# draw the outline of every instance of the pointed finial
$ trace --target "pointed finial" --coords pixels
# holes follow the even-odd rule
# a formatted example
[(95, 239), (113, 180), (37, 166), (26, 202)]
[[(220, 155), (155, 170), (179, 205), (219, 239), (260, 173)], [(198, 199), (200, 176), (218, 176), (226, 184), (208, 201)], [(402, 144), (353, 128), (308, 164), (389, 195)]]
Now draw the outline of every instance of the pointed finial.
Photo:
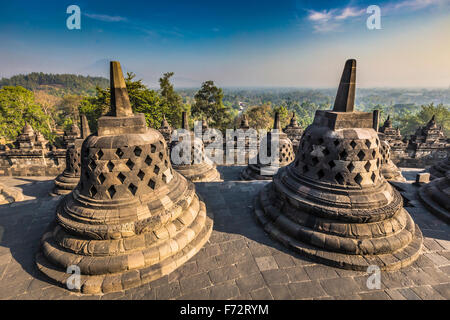
[(273, 129), (279, 129), (277, 130), (281, 129), (280, 121), (279, 112), (275, 112), (274, 122)]
[(84, 139), (85, 139), (91, 134), (87, 118), (85, 114), (81, 114), (80, 116), (81, 130), (81, 138)]
[(163, 114), (163, 119), (161, 125), (161, 127), (166, 128), (168, 128), (170, 126), (166, 119), (165, 114)]
[(333, 111), (338, 112), (353, 112), (354, 110), (355, 91), (356, 79), (356, 59), (350, 59), (346, 61), (344, 69), (341, 78), (334, 105)]
[(118, 117), (124, 117), (133, 115), (132, 109), (127, 90), (121, 67), (119, 61), (110, 61), (110, 82), (111, 104), (110, 115)]
[(182, 124), (181, 128), (186, 130), (190, 130), (189, 129), (188, 117), (187, 112), (182, 112)]

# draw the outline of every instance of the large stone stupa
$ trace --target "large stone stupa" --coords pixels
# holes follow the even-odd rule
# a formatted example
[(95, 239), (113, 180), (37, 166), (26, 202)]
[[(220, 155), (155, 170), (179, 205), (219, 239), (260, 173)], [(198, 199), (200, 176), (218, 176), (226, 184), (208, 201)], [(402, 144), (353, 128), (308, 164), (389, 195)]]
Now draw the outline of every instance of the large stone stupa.
[(404, 208), (401, 195), (381, 175), (381, 164), (380, 141), (373, 127), (372, 113), (354, 111), (354, 106), (356, 71), (356, 60), (348, 60), (345, 65), (334, 106), (333, 111), (317, 110), (313, 124), (308, 127), (303, 134), (295, 161), (279, 170), (272, 182), (266, 185), (255, 200), (255, 213), (266, 232), (289, 248), (318, 262), (341, 268), (366, 271), (369, 266), (375, 265), (384, 270), (395, 270), (408, 265), (415, 261), (420, 254), (423, 240), (421, 231)]
[(53, 196), (64, 195), (70, 193), (77, 185), (80, 179), (81, 171), (81, 150), (82, 144), (86, 138), (90, 135), (90, 131), (88, 123), (86, 116), (83, 113), (80, 117), (81, 121), (81, 129), (75, 130), (74, 127), (79, 128), (74, 124), (72, 128), (71, 132), (78, 132), (79, 136), (74, 140), (72, 144), (69, 144), (66, 153), (66, 166), (65, 170), (61, 174), (57, 176), (54, 182), (55, 183), (54, 190), (49, 194)]
[[(81, 152), (81, 178), (78, 186), (57, 205), (56, 220), (42, 238), (41, 250), (36, 257), (37, 266), (43, 273), (60, 284), (74, 290), (80, 289), (82, 293), (96, 294), (120, 291), (152, 281), (173, 271), (197, 253), (208, 239), (212, 230), (212, 219), (207, 216), (205, 206), (196, 194), (194, 185), (172, 169), (164, 137), (156, 130), (147, 128), (144, 114), (133, 114), (119, 61), (111, 63), (110, 85), (111, 89), (111, 109), (109, 114), (100, 118), (98, 122), (98, 132), (89, 136), (83, 144)], [(71, 274), (66, 272), (68, 267), (81, 272), (81, 286), (78, 287)]]
[(303, 133), (303, 128), (299, 126), (299, 125), (296, 118), (295, 112), (293, 112), (292, 115), (289, 125), (288, 125), (283, 129), (284, 133), (286, 133), (289, 139), (291, 140), (293, 147), (295, 154), (298, 150), (300, 140)]
[[(205, 182), (220, 181), (220, 174), (210, 159), (206, 156), (203, 141), (195, 136), (194, 132), (189, 130), (188, 117), (186, 112), (182, 112), (182, 130), (178, 130), (174, 137), (176, 137), (176, 141), (172, 141), (171, 146), (171, 157), (173, 168), (189, 180), (193, 182)], [(173, 161), (176, 157), (176, 151), (180, 159), (180, 163), (176, 163), (179, 161)], [(183, 157), (185, 152), (190, 154), (189, 159)]]
[[(278, 172), (279, 168), (286, 166), (294, 160), (295, 156), (291, 140), (287, 136), (281, 129), (280, 121), (278, 112), (276, 112), (275, 116), (273, 129), (264, 137), (260, 144), (260, 148), (255, 161), (250, 161), (255, 163), (250, 163), (241, 173), (241, 180), (271, 180), (274, 175)], [(263, 147), (266, 146), (267, 150), (266, 154), (274, 160), (266, 164), (261, 161), (261, 147)], [(272, 143), (278, 143), (277, 150), (278, 157), (270, 155), (272, 147)]]

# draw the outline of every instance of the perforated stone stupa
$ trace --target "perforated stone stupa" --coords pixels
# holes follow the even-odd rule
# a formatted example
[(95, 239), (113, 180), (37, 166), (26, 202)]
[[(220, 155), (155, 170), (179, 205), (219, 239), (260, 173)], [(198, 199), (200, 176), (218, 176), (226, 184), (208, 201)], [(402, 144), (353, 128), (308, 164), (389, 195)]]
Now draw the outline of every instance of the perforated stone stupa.
[(93, 294), (119, 291), (147, 283), (171, 272), (197, 253), (210, 236), (212, 229), (212, 219), (207, 216), (205, 206), (196, 194), (194, 185), (172, 169), (163, 136), (156, 130), (147, 128), (144, 114), (133, 114), (119, 62), (111, 62), (111, 110), (109, 114), (100, 118), (98, 122), (98, 132), (88, 137), (83, 144), (81, 152), (81, 179), (74, 191), (62, 199), (56, 210), (56, 220), (42, 238), (41, 250), (36, 257), (37, 266), (41, 271), (61, 285), (71, 284), (76, 286), (76, 282), (71, 282), (66, 271), (68, 267), (75, 266), (72, 272), (78, 267), (81, 273), (81, 292)]
[(262, 139), (266, 140), (261, 142), (261, 146), (266, 146), (267, 150), (266, 154), (271, 158), (272, 141), (278, 141), (278, 157), (277, 159), (273, 157), (275, 161), (266, 164), (261, 160), (260, 149), (255, 163), (250, 163), (241, 173), (241, 179), (246, 180), (271, 180), (274, 175), (278, 172), (279, 168), (287, 165), (293, 161), (295, 157), (291, 140), (287, 136), (283, 131), (282, 133), (278, 111), (275, 116), (273, 129)]
[(81, 171), (81, 150), (82, 144), (86, 138), (90, 135), (90, 131), (86, 117), (83, 113), (80, 118), (81, 120), (81, 132), (79, 128), (77, 131), (74, 130), (74, 126), (78, 128), (75, 124), (70, 132), (78, 132), (79, 136), (72, 142), (74, 143), (69, 144), (66, 153), (66, 166), (65, 170), (61, 174), (57, 176), (54, 182), (55, 186), (51, 194), (52, 196), (63, 195), (70, 193), (77, 185), (80, 179)]
[[(173, 153), (178, 151), (178, 155), (183, 161), (180, 163), (174, 163), (174, 155), (171, 155), (172, 164), (174, 169), (192, 182), (203, 182), (220, 181), (220, 174), (210, 159), (206, 158), (204, 145), (201, 139), (195, 137), (194, 132), (189, 131), (188, 117), (186, 112), (182, 112), (182, 125), (183, 133), (176, 134), (177, 140), (171, 142), (171, 152)], [(190, 152), (190, 157), (183, 158), (184, 152)], [(187, 141), (189, 141), (189, 145), (187, 145)]]
[(296, 117), (295, 112), (293, 112), (292, 115), (289, 125), (288, 125), (283, 129), (284, 133), (286, 133), (288, 137), (291, 141), (293, 146), (293, 149), (295, 153), (297, 152), (300, 140), (303, 133), (303, 128), (301, 128), (298, 124)]
[(255, 130), (251, 130), (248, 120), (247, 115), (244, 114), (241, 119), (239, 130), (234, 129), (234, 135), (225, 137), (230, 141), (224, 140), (224, 148), (226, 156), (226, 161), (230, 162), (230, 161), (234, 164), (248, 164), (250, 159), (256, 157), (258, 153), (258, 147), (259, 143), (258, 136), (258, 132)]
[(164, 114), (163, 116), (163, 120), (162, 120), (160, 128), (158, 129), (159, 131), (163, 136), (168, 146), (170, 144), (171, 140), (171, 135), (173, 131), (172, 127), (170, 125), (166, 119)]
[(380, 140), (381, 165), (381, 172), (384, 178), (389, 181), (406, 182), (406, 180), (403, 176), (400, 169), (393, 163), (390, 157), (391, 148), (387, 141)]
[(368, 266), (377, 265), (383, 270), (395, 270), (408, 265), (414, 261), (420, 254), (423, 238), (420, 230), (403, 207), (402, 197), (383, 177), (380, 171), (382, 158), (380, 150), (380, 141), (373, 127), (372, 113), (354, 111), (354, 106), (356, 71), (356, 60), (348, 60), (345, 65), (334, 106), (333, 111), (317, 110), (314, 121), (304, 132), (295, 161), (279, 170), (272, 182), (266, 185), (255, 200), (255, 213), (266, 232), (289, 248), (316, 261), (333, 266), (348, 269), (367, 271)]

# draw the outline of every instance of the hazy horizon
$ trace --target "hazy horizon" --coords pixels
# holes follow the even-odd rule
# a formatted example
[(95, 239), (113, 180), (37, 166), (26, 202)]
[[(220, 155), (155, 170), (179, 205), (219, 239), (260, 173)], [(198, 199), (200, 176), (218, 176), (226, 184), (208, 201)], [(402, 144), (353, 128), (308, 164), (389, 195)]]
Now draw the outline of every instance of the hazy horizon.
[[(175, 72), (173, 79), (176, 88), (198, 88), (204, 80), (212, 80), (222, 88), (259, 88), (332, 89), (337, 87), (345, 60), (352, 58), (357, 59), (357, 84), (359, 88), (434, 89), (450, 88), (450, 42), (447, 37), (450, 27), (450, 0), (356, 1), (280, 1), (275, 4), (271, 1), (244, 1), (211, 2), (201, 0), (193, 2), (173, 1), (169, 3), (132, 1), (125, 7), (121, 1), (79, 1), (68, 3), (57, 1), (26, 2), (22, 1), (3, 3), (0, 22), (2, 49), (0, 53), (0, 78), (33, 72), (78, 74), (109, 77), (108, 60), (119, 60), (125, 72), (132, 72), (148, 86), (157, 87), (159, 77), (166, 72)], [(68, 4), (77, 4), (81, 9), (81, 30), (68, 30), (66, 26)], [(365, 24), (370, 15), (365, 11), (369, 5), (378, 5), (381, 9), (381, 30), (369, 30)]]

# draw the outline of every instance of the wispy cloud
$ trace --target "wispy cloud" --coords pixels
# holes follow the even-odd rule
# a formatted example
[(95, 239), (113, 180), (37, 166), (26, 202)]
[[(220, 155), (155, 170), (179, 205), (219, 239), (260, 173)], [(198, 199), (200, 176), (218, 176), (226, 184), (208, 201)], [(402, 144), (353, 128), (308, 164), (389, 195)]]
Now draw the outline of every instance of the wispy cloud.
[[(310, 21), (315, 32), (324, 32), (337, 31), (343, 24), (346, 20), (348, 21), (352, 19), (360, 17), (366, 13), (366, 7), (360, 7), (348, 6), (343, 8), (335, 8), (327, 10), (318, 11), (306, 9), (308, 12), (307, 19)], [(435, 5), (441, 5), (449, 2), (447, 0), (404, 0), (399, 2), (397, 1), (387, 2), (381, 9), (382, 14), (393, 13), (400, 11), (409, 10), (413, 11), (423, 9)]]
[(119, 16), (114, 16), (102, 14), (98, 14), (84, 13), (85, 16), (92, 19), (101, 21), (106, 22), (124, 22), (128, 20), (127, 18)]

